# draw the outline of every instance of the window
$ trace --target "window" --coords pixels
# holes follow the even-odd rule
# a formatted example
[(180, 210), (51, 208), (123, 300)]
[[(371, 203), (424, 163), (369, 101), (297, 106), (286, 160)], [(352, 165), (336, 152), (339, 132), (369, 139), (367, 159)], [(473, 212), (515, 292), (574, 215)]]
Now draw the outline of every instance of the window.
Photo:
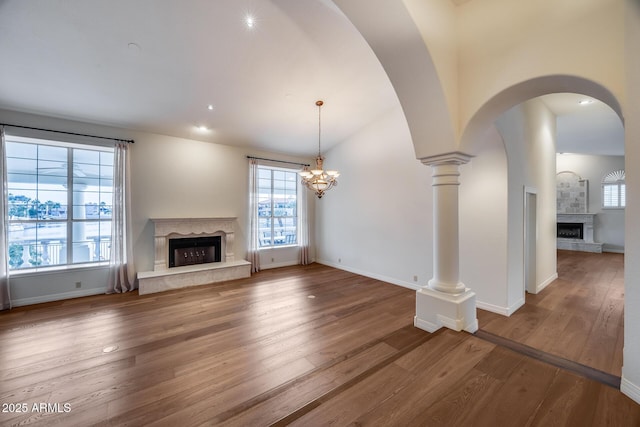
[(626, 205), (626, 197), (625, 174), (624, 170), (620, 170), (609, 173), (604, 179), (602, 183), (603, 193), (602, 191), (603, 199), (603, 208), (624, 208)]
[(8, 203), (9, 249), (8, 253), (10, 270), (24, 270), (52, 266), (60, 266), (108, 261), (110, 254), (112, 197), (113, 187), (113, 148), (6, 136)]
[(279, 168), (259, 166), (258, 171), (258, 191), (259, 195), (258, 208), (259, 247), (262, 248), (297, 244), (297, 195), (298, 175), (296, 171)]

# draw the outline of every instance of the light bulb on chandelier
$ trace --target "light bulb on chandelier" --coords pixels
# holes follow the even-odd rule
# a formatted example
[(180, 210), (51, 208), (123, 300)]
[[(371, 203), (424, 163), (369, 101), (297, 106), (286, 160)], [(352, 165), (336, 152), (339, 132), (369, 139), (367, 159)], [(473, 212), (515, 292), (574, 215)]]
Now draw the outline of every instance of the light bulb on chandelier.
[(322, 198), (325, 192), (338, 184), (337, 177), (340, 175), (338, 171), (334, 170), (329, 170), (325, 171), (323, 168), (323, 163), (324, 159), (321, 154), (320, 139), (321, 141), (321, 108), (324, 102), (320, 100), (315, 103), (318, 107), (318, 155), (316, 158), (316, 162), (315, 169), (309, 170), (307, 166), (299, 173), (301, 177), (301, 183), (316, 194), (318, 198)]

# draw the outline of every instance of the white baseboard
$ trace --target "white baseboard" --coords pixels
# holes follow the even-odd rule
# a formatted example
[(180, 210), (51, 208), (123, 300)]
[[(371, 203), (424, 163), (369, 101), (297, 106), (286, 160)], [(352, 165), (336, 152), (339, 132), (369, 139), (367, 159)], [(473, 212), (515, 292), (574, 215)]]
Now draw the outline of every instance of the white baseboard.
[(520, 308), (525, 305), (525, 299), (524, 297), (519, 300), (507, 308), (507, 316), (511, 316), (514, 313)]
[(640, 404), (640, 387), (626, 379), (623, 373), (621, 380), (621, 386), (620, 388), (621, 392), (636, 402)]
[(615, 253), (624, 254), (625, 252), (624, 248), (615, 248), (603, 247), (603, 252), (611, 253)]
[(12, 306), (15, 307), (44, 303), (88, 296), (97, 295), (106, 293), (106, 289), (97, 288), (96, 288), (82, 290), (69, 292), (32, 297), (12, 300)]
[(390, 277), (369, 272), (346, 266), (342, 264), (336, 263), (321, 259), (315, 261), (320, 264), (326, 265), (331, 267), (367, 277), (396, 285), (414, 290), (418, 290), (422, 288), (422, 287), (414, 283), (409, 282)]
[(499, 306), (492, 304), (480, 301), (476, 301), (476, 306), (477, 308), (491, 312), (505, 316), (509, 316), (509, 309), (506, 307)]
[(550, 284), (558, 278), (558, 276), (557, 271), (544, 281), (536, 286), (536, 293), (540, 292)]
[(414, 316), (414, 326), (427, 332), (432, 333), (436, 331), (441, 328), (441, 325), (438, 325), (419, 318), (416, 316)]
[[(455, 320), (442, 316), (437, 316), (438, 320), (438, 324), (436, 324), (414, 316), (414, 326), (427, 332), (431, 333), (435, 332), (442, 327), (445, 327), (457, 331), (461, 331), (463, 327), (460, 323)], [(473, 333), (478, 330), (478, 323), (476, 319), (468, 328), (468, 332)]]
[(515, 303), (508, 307), (499, 306), (492, 304), (480, 301), (476, 301), (476, 307), (481, 309), (505, 316), (509, 317), (516, 311), (525, 304), (525, 300), (526, 299), (522, 298)]
[(260, 267), (260, 270), (264, 270), (283, 267), (298, 265), (298, 261), (285, 261), (287, 262), (274, 263), (270, 263), (266, 265), (263, 266), (261, 263)]

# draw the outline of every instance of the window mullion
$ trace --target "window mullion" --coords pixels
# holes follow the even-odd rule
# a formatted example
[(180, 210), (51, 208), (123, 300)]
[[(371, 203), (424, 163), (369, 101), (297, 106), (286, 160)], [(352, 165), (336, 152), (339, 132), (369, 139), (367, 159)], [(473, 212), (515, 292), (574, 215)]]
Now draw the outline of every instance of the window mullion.
[(622, 207), (622, 186), (619, 182), (617, 185), (618, 189), (618, 196), (617, 205), (618, 207)]
[(275, 171), (271, 169), (270, 173), (271, 197), (271, 219), (270, 221), (271, 225), (270, 240), (270, 244), (272, 247), (275, 246), (275, 200), (274, 196), (275, 194), (274, 177)]
[(72, 236), (74, 214), (73, 197), (73, 154), (71, 148), (67, 148), (67, 216), (66, 227), (67, 243), (66, 248), (67, 264), (72, 264), (73, 260), (72, 242), (73, 234)]

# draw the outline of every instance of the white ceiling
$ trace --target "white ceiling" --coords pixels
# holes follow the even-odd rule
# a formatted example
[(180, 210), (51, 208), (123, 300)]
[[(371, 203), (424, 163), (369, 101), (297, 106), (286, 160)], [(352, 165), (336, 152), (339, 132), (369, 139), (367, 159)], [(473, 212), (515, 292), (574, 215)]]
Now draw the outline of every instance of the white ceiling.
[[(3, 58), (11, 58), (11, 65), (0, 67), (0, 107), (122, 127), (181, 137), (301, 155), (313, 155), (317, 152), (318, 124), (316, 100), (326, 101), (322, 111), (322, 150), (342, 140), (398, 104), (397, 98), (384, 71), (366, 42), (330, 0), (134, 0), (0, 0), (0, 50)], [(251, 29), (244, 20), (249, 14), (256, 20)], [(210, 127), (210, 132), (197, 131), (199, 125)]]
[[(0, 0), (0, 56), (11, 61), (0, 66), (0, 108), (35, 113), (181, 137), (311, 157), (317, 150), (317, 99), (326, 101), (322, 111), (322, 149), (326, 150), (398, 105), (397, 97), (382, 67), (362, 37), (330, 0)], [(585, 110), (561, 111), (558, 128), (560, 140), (571, 139), (571, 131), (582, 130), (577, 148), (564, 151), (571, 152), (601, 142), (611, 151), (619, 142), (607, 133), (613, 130), (611, 116), (605, 111), (602, 119), (590, 114), (584, 123), (580, 117)], [(560, 103), (546, 98), (549, 107), (560, 112)], [(244, 20), (249, 15), (256, 20), (250, 29)], [(196, 129), (202, 124), (211, 130), (202, 133)], [(599, 131), (593, 130), (596, 124), (603, 125)]]
[[(618, 115), (607, 105), (598, 100), (574, 93), (562, 93), (543, 96), (542, 100), (557, 117), (557, 129), (556, 150), (561, 153), (573, 153), (603, 155), (624, 155), (624, 128)], [(584, 105), (580, 101), (589, 101)]]

